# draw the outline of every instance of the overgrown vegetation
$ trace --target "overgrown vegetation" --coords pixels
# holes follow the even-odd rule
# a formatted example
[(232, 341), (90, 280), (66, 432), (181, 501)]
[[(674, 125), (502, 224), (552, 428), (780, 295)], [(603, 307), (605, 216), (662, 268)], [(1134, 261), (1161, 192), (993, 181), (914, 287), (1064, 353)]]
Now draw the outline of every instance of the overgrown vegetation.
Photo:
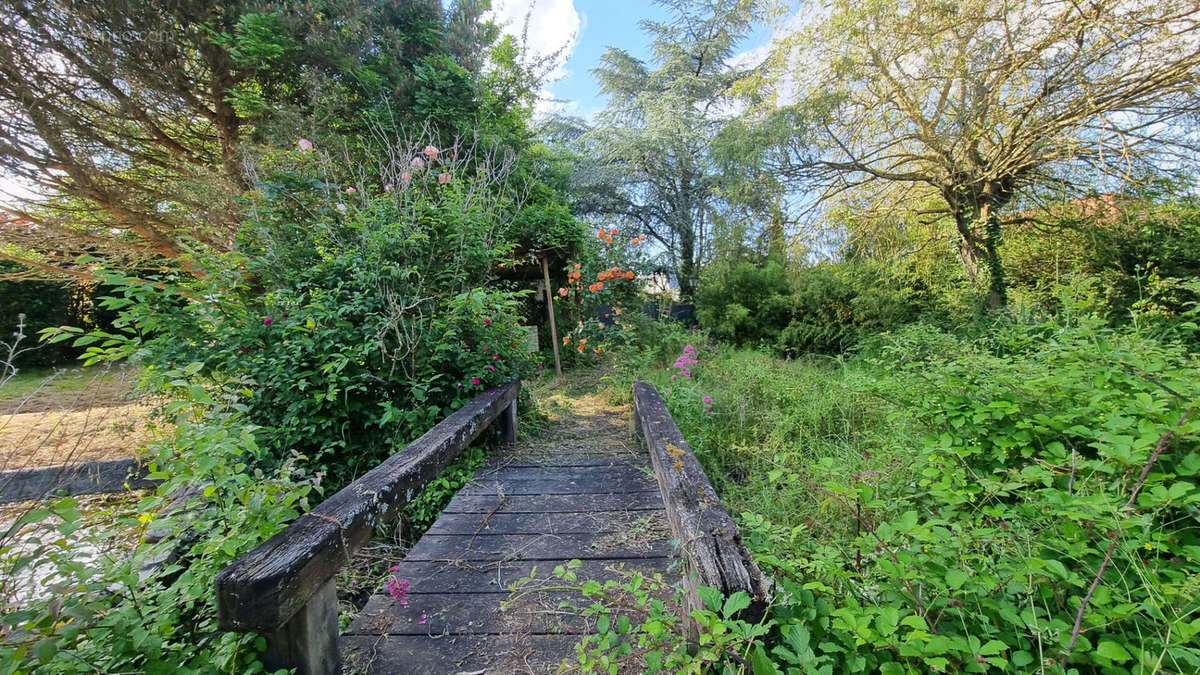
[[(646, 62), (613, 48), (596, 71), (609, 104), (595, 120), (546, 119), (535, 137), (532, 110), (549, 68), (486, 19), (486, 2), (168, 3), (15, 3), (0, 12), (0, 167), (43, 190), (42, 198), (9, 200), (0, 228), (0, 328), (5, 399), (32, 386), (17, 366), (52, 365), (82, 352), (87, 363), (126, 361), (141, 369), (145, 389), (169, 397), (158, 414), (171, 431), (148, 448), (160, 486), (120, 509), (83, 514), (73, 498), (29, 506), (0, 537), (0, 672), (258, 672), (262, 640), (216, 630), (212, 575), (306, 510), (310, 498), (347, 484), (486, 388), (516, 376), (546, 375), (551, 350), (528, 357), (525, 327), (543, 321), (549, 295), (557, 304), (557, 344), (567, 369), (612, 362), (612, 395), (625, 398), (631, 378), (655, 381), (774, 587), (769, 614), (755, 625), (737, 617), (751, 599), (702, 591), (706, 609), (679, 618), (671, 580), (630, 574), (603, 586), (558, 568), (563, 589), (582, 593), (599, 629), (576, 649), (582, 670), (787, 673), (1052, 672), (1200, 672), (1200, 360), (1200, 206), (1195, 191), (1198, 8), (1181, 0), (1145, 4), (844, 2), (792, 19), (763, 50), (741, 49), (771, 8), (754, 0), (662, 1), (672, 18), (646, 24), (653, 50)], [(405, 508), (405, 533), (424, 529), (484, 457), (473, 448)], [(698, 328), (650, 318), (649, 306), (694, 302)]]

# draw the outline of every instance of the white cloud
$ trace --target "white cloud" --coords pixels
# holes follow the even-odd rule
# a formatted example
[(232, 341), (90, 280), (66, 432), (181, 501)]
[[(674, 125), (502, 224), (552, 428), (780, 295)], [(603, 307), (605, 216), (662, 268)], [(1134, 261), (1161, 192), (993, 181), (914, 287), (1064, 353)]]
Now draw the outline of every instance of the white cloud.
[(565, 63), (576, 45), (582, 22), (580, 14), (576, 9), (573, 0), (495, 0), (491, 13), (492, 18), (501, 28), (504, 33), (512, 35), (523, 45), (525, 59), (529, 64), (552, 58), (552, 63), (547, 63), (548, 83), (560, 79), (566, 75)]

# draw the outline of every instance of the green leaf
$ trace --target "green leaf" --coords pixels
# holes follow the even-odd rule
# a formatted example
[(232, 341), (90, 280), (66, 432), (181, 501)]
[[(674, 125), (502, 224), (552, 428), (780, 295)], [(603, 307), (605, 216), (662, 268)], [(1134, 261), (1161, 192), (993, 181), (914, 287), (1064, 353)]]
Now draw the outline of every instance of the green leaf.
[(958, 589), (971, 577), (964, 571), (957, 569), (951, 569), (946, 573), (945, 578), (948, 584), (951, 589)]
[(746, 591), (738, 591), (729, 597), (724, 603), (722, 614), (727, 620), (742, 610), (750, 606), (752, 600)]
[(704, 586), (697, 587), (697, 592), (707, 608), (715, 612), (721, 610), (724, 600), (724, 596), (718, 589)]
[(1133, 657), (1123, 646), (1113, 641), (1105, 641), (1099, 643), (1096, 648), (1096, 653), (1105, 658), (1117, 662), (1125, 662), (1131, 660)]
[(990, 655), (997, 654), (1007, 649), (1009, 647), (1004, 642), (997, 640), (990, 640), (980, 648), (979, 653), (983, 655)]
[(771, 660), (767, 655), (761, 643), (756, 645), (751, 655), (754, 675), (777, 675), (779, 672)]

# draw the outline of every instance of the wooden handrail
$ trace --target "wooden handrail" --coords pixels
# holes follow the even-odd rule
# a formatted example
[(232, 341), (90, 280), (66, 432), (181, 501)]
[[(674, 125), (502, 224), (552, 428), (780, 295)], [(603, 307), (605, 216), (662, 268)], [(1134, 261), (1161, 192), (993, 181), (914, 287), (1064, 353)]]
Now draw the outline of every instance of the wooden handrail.
[[(768, 591), (761, 573), (741, 539), (738, 527), (720, 501), (711, 483), (653, 385), (643, 382), (632, 384), (635, 433), (642, 438), (648, 450), (659, 485), (671, 531), (680, 544), (685, 560), (685, 595), (684, 620), (689, 621), (693, 610), (705, 607), (696, 588), (703, 586), (716, 588), (726, 596), (743, 590), (751, 596), (752, 603), (738, 617), (754, 622), (762, 617), (768, 603)], [(697, 627), (689, 623), (694, 637)]]
[(259, 632), (268, 636), (268, 668), (296, 668), (299, 674), (340, 673), (335, 577), (357, 549), (369, 540), (376, 526), (391, 519), (498, 417), (504, 442), (516, 441), (516, 401), (521, 386), (518, 379), (485, 391), (414, 441), (289, 525), (279, 533), (222, 570), (215, 579), (219, 626), (226, 630)]

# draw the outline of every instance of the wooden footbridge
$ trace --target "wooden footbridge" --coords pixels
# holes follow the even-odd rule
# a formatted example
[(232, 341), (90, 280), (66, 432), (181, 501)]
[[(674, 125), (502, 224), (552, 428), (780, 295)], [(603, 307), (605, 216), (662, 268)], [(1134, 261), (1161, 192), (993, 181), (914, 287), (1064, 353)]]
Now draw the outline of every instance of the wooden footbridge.
[[(634, 451), (629, 444), (599, 442), (604, 436), (628, 436), (628, 426), (604, 417), (591, 418), (572, 431), (578, 438), (567, 453), (516, 443), (516, 404), (520, 383), (516, 381), (483, 393), (425, 434), (220, 573), (215, 584), (222, 628), (258, 632), (268, 638), (267, 666), (296, 668), (298, 673), (409, 673), (550, 673), (574, 654), (574, 644), (594, 627), (578, 613), (562, 610), (556, 594), (528, 593), (501, 607), (510, 597), (510, 584), (538, 570), (540, 576), (573, 559), (581, 561), (580, 578), (604, 579), (616, 569), (674, 573), (688, 591), (684, 612), (698, 606), (697, 586), (714, 586), (728, 594), (744, 589), (758, 600), (747, 612), (761, 612), (767, 594), (760, 574), (741, 543), (738, 532), (652, 385), (634, 384), (634, 433), (645, 442)], [(344, 631), (339, 631), (335, 577), (359, 547), (493, 422), (503, 442), (400, 563), (395, 577), (408, 581), (402, 600), (379, 590)]]

